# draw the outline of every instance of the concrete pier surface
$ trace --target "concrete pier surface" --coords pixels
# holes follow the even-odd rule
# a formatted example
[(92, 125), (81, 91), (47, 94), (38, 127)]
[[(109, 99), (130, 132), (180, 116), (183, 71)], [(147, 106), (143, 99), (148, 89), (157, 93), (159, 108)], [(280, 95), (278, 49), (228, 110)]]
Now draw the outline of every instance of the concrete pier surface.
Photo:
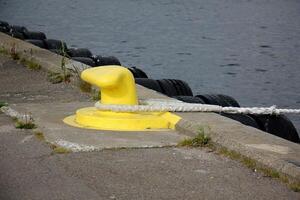
[[(267, 167), (287, 176), (289, 180), (299, 183), (300, 146), (212, 113), (176, 113), (183, 118), (177, 126), (175, 131), (149, 132), (120, 132), (96, 131), (74, 128), (63, 124), (62, 119), (71, 114), (78, 108), (92, 105), (94, 101), (90, 95), (83, 93), (72, 83), (65, 83), (53, 84), (46, 80), (48, 71), (59, 71), (59, 62), (61, 57), (45, 50), (40, 49), (22, 41), (14, 39), (0, 33), (0, 41), (2, 48), (9, 49), (13, 43), (22, 58), (28, 58), (30, 50), (34, 53), (29, 57), (42, 66), (42, 70), (32, 70), (6, 56), (0, 55), (0, 100), (8, 103), (11, 108), (21, 113), (31, 113), (38, 129), (26, 130), (15, 129), (13, 121), (2, 113), (0, 115), (0, 157), (0, 199), (300, 199), (300, 194), (293, 191), (277, 179), (268, 177), (264, 174), (249, 168), (236, 161), (220, 155), (208, 148), (185, 148), (175, 146), (184, 139), (197, 136), (197, 127), (201, 126), (208, 129), (206, 132), (215, 144), (255, 160), (257, 164)], [(137, 85), (139, 98), (168, 98), (160, 94)], [(60, 147), (62, 151), (55, 151), (53, 145)], [(71, 65), (79, 63), (69, 61)]]

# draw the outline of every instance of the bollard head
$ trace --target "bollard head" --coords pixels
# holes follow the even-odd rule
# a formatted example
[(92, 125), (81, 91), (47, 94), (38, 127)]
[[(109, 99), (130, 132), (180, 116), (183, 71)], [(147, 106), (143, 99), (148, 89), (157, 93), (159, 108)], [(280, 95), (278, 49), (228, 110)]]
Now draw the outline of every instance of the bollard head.
[(101, 103), (106, 104), (114, 104), (137, 105), (138, 104), (134, 78), (131, 72), (126, 68), (119, 66), (104, 66), (100, 67), (91, 68), (84, 70), (81, 74), (81, 78), (85, 81), (100, 88), (101, 90)]

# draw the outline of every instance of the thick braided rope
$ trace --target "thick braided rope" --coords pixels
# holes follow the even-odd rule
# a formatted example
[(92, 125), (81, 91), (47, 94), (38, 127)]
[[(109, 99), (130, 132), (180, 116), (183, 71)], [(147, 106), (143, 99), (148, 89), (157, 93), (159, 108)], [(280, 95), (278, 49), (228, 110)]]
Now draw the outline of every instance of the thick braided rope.
[(300, 109), (277, 109), (276, 106), (266, 107), (224, 107), (216, 105), (186, 103), (178, 101), (172, 101), (160, 99), (156, 99), (154, 100), (140, 101), (140, 105), (110, 105), (102, 104), (99, 102), (95, 102), (95, 107), (99, 110), (107, 111), (122, 112), (164, 112), (168, 111), (173, 112), (219, 112), (237, 114), (260, 114), (277, 115), (285, 113), (291, 113), (298, 114), (300, 113)]

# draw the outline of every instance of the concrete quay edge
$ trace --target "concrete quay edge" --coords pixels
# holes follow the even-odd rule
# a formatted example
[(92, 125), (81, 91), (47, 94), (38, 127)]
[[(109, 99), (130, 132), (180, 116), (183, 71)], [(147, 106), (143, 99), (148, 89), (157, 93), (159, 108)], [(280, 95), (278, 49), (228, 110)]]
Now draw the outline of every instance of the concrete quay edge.
[[(233, 120), (226, 118), (214, 113), (175, 113), (182, 117), (182, 120), (176, 125), (176, 129), (179, 133), (187, 136), (194, 137), (198, 134), (199, 128), (205, 128), (205, 133), (209, 135), (214, 143), (218, 146), (227, 148), (228, 150), (237, 152), (244, 156), (254, 160), (261, 165), (275, 170), (287, 176), (298, 183), (300, 182), (300, 145), (288, 141), (269, 134), (254, 128), (246, 126)], [(61, 72), (61, 61), (63, 57), (44, 49), (42, 49), (24, 41), (12, 37), (0, 32), (0, 48), (9, 52), (14, 51), (19, 54), (21, 58), (30, 59), (36, 63), (41, 65), (43, 70), (56, 73)], [(164, 95), (141, 86), (137, 85), (139, 99), (156, 98), (160, 98), (169, 99)], [(75, 67), (81, 69), (87, 68), (88, 66), (78, 62), (65, 58), (67, 67), (70, 68)], [(70, 82), (78, 87), (78, 85), (75, 80)]]

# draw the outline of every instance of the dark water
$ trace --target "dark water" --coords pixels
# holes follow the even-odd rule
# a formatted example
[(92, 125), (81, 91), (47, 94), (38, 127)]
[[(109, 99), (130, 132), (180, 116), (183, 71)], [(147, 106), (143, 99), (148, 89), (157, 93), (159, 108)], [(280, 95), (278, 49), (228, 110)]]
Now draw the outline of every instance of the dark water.
[[(269, 106), (274, 104), (279, 107), (294, 108), (300, 108), (300, 55), (300, 0), (157, 0), (153, 1), (145, 0), (88, 0), (84, 1), (74, 0), (51, 0), (47, 1), (29, 0), (0, 0), (0, 19), (5, 20), (12, 24), (23, 25), (32, 30), (39, 30), (45, 32), (49, 38), (61, 39), (66, 41), (70, 46), (87, 47), (95, 53), (106, 55), (116, 55), (125, 66), (137, 66), (143, 69), (151, 77), (156, 79), (165, 78), (177, 78), (187, 81), (195, 93), (221, 93), (233, 96), (244, 106)], [(300, 116), (290, 116), (296, 126), (300, 131)]]

